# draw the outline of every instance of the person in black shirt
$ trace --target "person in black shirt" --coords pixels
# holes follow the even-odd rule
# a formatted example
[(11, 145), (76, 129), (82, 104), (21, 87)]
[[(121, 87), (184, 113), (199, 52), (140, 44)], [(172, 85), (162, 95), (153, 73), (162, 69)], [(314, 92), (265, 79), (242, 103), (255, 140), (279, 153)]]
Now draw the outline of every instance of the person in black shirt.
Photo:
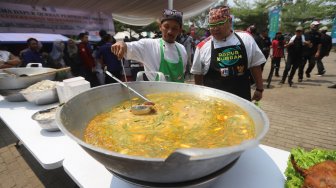
[[(262, 39), (261, 43), (262, 43), (261, 47), (262, 47), (261, 49), (263, 54), (264, 54), (266, 61), (267, 61), (268, 58), (270, 53), (270, 48), (272, 44), (271, 40), (268, 36), (268, 32), (267, 29), (264, 29), (261, 33), (260, 38)], [(265, 63), (261, 65), (262, 71), (264, 67), (266, 62), (265, 61)]]
[(317, 64), (318, 70), (323, 70), (318, 72), (323, 74), (325, 73), (325, 69), (323, 65), (322, 60), (325, 56), (329, 56), (330, 51), (332, 48), (332, 38), (328, 35), (326, 33), (328, 29), (326, 26), (325, 26), (320, 29), (321, 37), (321, 45), (320, 56), (317, 60)]
[(96, 45), (97, 47), (98, 48), (106, 43), (106, 40), (105, 42), (104, 37), (108, 34), (106, 30), (101, 29), (99, 32), (99, 35), (101, 39)]
[(309, 44), (305, 40), (304, 36), (302, 34), (303, 30), (304, 29), (300, 26), (296, 28), (295, 35), (290, 39), (289, 43), (284, 46), (287, 48), (288, 54), (287, 59), (286, 66), (284, 70), (282, 80), (279, 82), (283, 84), (285, 81), (289, 71), (290, 71), (290, 75), (288, 77), (288, 83), (291, 87), (293, 83), (293, 81), (292, 80), (298, 67), (302, 62), (303, 54), (303, 46)]
[[(251, 34), (260, 50), (264, 49), (263, 48), (263, 40), (257, 30), (257, 27), (254, 25), (252, 25), (248, 27), (246, 31)], [(255, 84), (255, 82), (252, 75), (251, 74), (249, 69), (248, 72), (250, 79), (250, 83), (251, 85)], [(266, 62), (266, 59), (265, 61), (262, 65), (261, 63), (261, 71), (263, 71), (263, 68)]]
[[(320, 23), (316, 21), (313, 21), (310, 26), (311, 30), (305, 34), (305, 39), (310, 42), (312, 46), (306, 50), (308, 50), (309, 65), (305, 73), (307, 78), (310, 78), (311, 71), (312, 71), (316, 64), (318, 59), (320, 58), (321, 42), (321, 35), (318, 31), (318, 26), (319, 28)], [(318, 69), (318, 74), (323, 75), (325, 72), (324, 68), (320, 66), (319, 62), (317, 67)], [(302, 73), (305, 65), (305, 61), (302, 65)]]

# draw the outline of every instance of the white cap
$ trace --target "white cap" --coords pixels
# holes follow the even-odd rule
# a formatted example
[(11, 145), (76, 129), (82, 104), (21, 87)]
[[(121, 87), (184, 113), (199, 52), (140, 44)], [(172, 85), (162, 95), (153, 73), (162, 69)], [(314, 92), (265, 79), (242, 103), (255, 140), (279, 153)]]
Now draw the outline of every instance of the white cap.
[(321, 24), (317, 21), (313, 21), (310, 25), (319, 25)]

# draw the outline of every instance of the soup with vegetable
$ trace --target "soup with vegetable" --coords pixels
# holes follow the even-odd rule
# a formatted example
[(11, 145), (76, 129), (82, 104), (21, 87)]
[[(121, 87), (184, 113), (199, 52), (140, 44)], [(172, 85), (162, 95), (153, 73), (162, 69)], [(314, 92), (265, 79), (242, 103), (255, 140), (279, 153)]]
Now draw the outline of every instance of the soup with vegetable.
[(146, 95), (148, 98), (155, 103), (155, 113), (144, 115), (135, 115), (130, 112), (130, 107), (140, 101), (139, 99), (134, 99), (130, 101), (126, 101), (114, 107), (108, 111), (95, 116), (89, 123), (85, 131), (84, 139), (87, 143), (123, 154), (154, 158), (165, 158), (175, 150), (182, 148), (216, 148), (230, 146), (240, 144), (242, 141), (255, 138), (255, 127), (252, 119), (242, 108), (230, 102), (218, 98), (199, 96), (193, 94), (183, 93), (159, 93)]

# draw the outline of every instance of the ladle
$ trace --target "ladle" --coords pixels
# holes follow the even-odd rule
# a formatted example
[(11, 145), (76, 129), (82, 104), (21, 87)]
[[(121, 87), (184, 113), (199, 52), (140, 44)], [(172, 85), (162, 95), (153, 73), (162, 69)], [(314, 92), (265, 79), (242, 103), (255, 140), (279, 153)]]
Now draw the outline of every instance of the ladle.
[(112, 74), (107, 70), (105, 68), (105, 73), (112, 78), (125, 87), (130, 91), (131, 91), (141, 98), (146, 101), (144, 105), (136, 105), (131, 107), (131, 112), (136, 115), (141, 115), (148, 114), (153, 110), (152, 106), (155, 104), (148, 99), (126, 84), (120, 80)]

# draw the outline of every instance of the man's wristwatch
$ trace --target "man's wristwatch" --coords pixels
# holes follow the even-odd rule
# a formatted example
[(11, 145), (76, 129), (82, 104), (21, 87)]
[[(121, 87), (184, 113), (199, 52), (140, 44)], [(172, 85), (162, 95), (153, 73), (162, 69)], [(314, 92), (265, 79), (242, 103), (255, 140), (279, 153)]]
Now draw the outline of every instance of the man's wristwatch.
[(260, 89), (256, 88), (255, 90), (262, 93), (264, 90), (265, 89)]

